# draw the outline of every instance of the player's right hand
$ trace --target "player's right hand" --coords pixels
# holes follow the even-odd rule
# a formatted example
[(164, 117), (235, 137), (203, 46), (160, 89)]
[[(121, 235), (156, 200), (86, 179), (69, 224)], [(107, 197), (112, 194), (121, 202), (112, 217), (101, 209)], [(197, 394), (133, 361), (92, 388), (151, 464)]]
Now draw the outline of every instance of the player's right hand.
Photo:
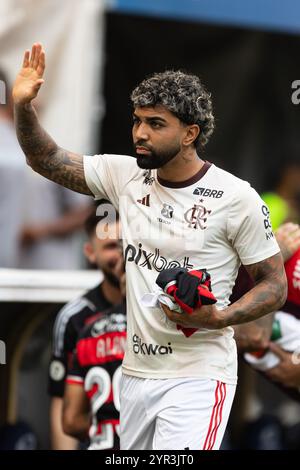
[(24, 54), (23, 64), (14, 84), (12, 94), (15, 105), (22, 105), (30, 103), (37, 95), (42, 84), (44, 83), (43, 76), (45, 68), (45, 53), (41, 44), (37, 43), (32, 46), (31, 54), (29, 50), (26, 50)]

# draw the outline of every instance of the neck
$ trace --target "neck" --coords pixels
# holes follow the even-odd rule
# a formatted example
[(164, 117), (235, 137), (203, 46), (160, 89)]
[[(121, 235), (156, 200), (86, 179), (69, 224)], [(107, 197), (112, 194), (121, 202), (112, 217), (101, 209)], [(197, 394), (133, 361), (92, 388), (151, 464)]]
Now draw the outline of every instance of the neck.
[(189, 149), (184, 152), (182, 151), (177, 154), (172, 160), (162, 167), (158, 169), (157, 173), (159, 177), (165, 180), (172, 182), (177, 182), (184, 181), (192, 177), (201, 169), (204, 164), (204, 161), (200, 159), (194, 149)]
[(122, 295), (120, 290), (119, 287), (117, 287), (113, 285), (105, 278), (101, 285), (102, 291), (105, 297), (110, 303), (115, 304), (121, 303), (122, 299)]

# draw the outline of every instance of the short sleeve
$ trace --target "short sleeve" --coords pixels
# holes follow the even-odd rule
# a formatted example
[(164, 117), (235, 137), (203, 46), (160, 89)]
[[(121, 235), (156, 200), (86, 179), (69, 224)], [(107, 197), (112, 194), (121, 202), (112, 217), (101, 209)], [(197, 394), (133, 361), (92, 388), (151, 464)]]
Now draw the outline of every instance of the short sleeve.
[(119, 197), (122, 193), (122, 191), (128, 181), (133, 178), (138, 171), (138, 169), (135, 158), (123, 155), (105, 155), (84, 156), (84, 170), (86, 182), (89, 188), (94, 195), (96, 200), (103, 198), (108, 199), (117, 209), (119, 204)]
[(48, 392), (50, 396), (62, 397), (64, 394), (64, 388), (65, 380), (70, 364), (70, 359), (73, 355), (73, 351), (76, 345), (77, 338), (78, 334), (74, 328), (72, 321), (72, 316), (69, 316), (69, 313), (72, 313), (73, 303), (68, 303), (58, 313), (54, 324), (52, 342), (52, 353), (49, 365), (48, 374)]
[(269, 213), (269, 209), (254, 189), (246, 182), (236, 193), (233, 199), (229, 210), (227, 223), (228, 237), (238, 254), (242, 264), (248, 265), (262, 261), (280, 252), (280, 250), (272, 230)]
[(48, 394), (52, 397), (63, 397), (64, 393), (64, 387), (67, 370), (67, 353), (63, 353), (58, 356), (52, 355), (49, 365), (48, 374)]

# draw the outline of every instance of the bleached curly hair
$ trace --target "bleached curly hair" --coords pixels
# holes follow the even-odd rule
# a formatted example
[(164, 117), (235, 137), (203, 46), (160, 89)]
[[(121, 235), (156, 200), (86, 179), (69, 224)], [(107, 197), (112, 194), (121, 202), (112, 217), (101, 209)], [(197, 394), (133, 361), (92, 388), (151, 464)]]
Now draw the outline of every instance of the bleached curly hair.
[(157, 105), (162, 105), (175, 115), (182, 122), (186, 124), (197, 124), (200, 128), (200, 132), (197, 138), (194, 142), (197, 151), (201, 151), (208, 141), (214, 130), (215, 125), (212, 106), (211, 97), (197, 76), (178, 71), (169, 70), (161, 73), (156, 73), (142, 81), (133, 91), (131, 95), (131, 100), (134, 107), (153, 107)]

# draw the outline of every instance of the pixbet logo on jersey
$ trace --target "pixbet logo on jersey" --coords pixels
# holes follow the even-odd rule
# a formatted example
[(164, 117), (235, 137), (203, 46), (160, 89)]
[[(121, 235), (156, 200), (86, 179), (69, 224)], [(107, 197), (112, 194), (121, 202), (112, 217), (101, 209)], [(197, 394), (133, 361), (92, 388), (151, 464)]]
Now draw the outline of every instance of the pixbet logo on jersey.
[(149, 344), (142, 342), (141, 338), (135, 334), (132, 338), (133, 344), (133, 351), (135, 354), (150, 355), (154, 355), (158, 354), (161, 355), (172, 354), (173, 352), (171, 347), (171, 343), (169, 341), (167, 346), (160, 345), (156, 345), (149, 343)]
[(189, 257), (184, 257), (182, 264), (177, 260), (168, 260), (159, 253), (161, 253), (159, 249), (155, 247), (155, 252), (148, 252), (143, 249), (143, 244), (139, 242), (138, 249), (134, 246), (132, 244), (128, 244), (125, 250), (125, 263), (129, 262), (133, 262), (137, 265), (141, 267), (146, 267), (150, 270), (154, 269), (159, 272), (163, 270), (178, 267), (183, 267), (189, 269), (193, 268), (195, 266), (189, 262)]

